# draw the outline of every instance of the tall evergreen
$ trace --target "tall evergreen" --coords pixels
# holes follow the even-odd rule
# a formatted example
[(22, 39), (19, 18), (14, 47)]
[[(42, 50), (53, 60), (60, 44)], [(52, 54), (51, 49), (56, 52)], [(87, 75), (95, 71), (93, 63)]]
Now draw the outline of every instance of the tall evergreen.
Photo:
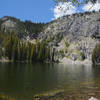
[(0, 50), (0, 59), (3, 55), (6, 59), (7, 57), (9, 60), (16, 61), (32, 61), (30, 62), (38, 61), (42, 61), (49, 60), (50, 58), (50, 48), (48, 47), (47, 46), (45, 41), (44, 41), (39, 42), (38, 40), (36, 44), (30, 43), (32, 42), (27, 42), (20, 40), (17, 36), (17, 35), (12, 32), (13, 33), (8, 34), (4, 35), (6, 34), (0, 33), (0, 40), (3, 40), (1, 41)]

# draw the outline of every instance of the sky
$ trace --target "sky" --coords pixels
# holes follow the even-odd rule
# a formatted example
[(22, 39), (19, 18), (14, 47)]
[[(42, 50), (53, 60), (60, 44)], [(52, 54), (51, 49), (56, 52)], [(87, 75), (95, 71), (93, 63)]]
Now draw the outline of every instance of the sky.
[(70, 15), (76, 13), (78, 13), (83, 12), (81, 13), (89, 11), (87, 12), (98, 11), (100, 10), (100, 1), (99, 3), (100, 0), (99, 0), (94, 4), (93, 4), (90, 2), (86, 3), (88, 4), (81, 5), (78, 7), (76, 7), (76, 6), (71, 3), (73, 2), (63, 2), (65, 3), (60, 2), (57, 6), (55, 6), (53, 10), (54, 14), (54, 19), (56, 19), (65, 15)]
[(56, 19), (65, 15), (81, 12), (90, 11), (96, 10), (94, 11), (99, 11), (100, 7), (100, 3), (97, 1), (95, 5), (93, 5), (89, 2), (88, 4), (83, 5), (79, 7), (78, 8), (74, 6), (71, 2), (63, 3), (61, 2), (56, 5), (55, 4), (54, 0), (0, 0), (0, 18), (4, 16), (12, 16), (18, 18), (23, 21), (27, 20), (31, 20), (33, 22), (45, 22), (43, 23), (50, 22), (52, 20)]
[(51, 8), (55, 7), (54, 6), (54, 1), (52, 0), (0, 0), (0, 18), (4, 16), (13, 16), (18, 18), (22, 20), (30, 20), (34, 22), (47, 22), (51, 21), (51, 19), (53, 16), (53, 11), (52, 13)]

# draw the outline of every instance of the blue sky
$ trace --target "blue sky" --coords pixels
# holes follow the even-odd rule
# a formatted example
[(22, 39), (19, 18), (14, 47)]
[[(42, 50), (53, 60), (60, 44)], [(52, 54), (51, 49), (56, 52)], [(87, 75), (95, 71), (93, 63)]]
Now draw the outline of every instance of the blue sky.
[(0, 0), (0, 18), (4, 16), (11, 16), (21, 19), (22, 21), (27, 20), (31, 20), (33, 22), (49, 22), (53, 19), (56, 19), (60, 17), (65, 15), (70, 14), (76, 13), (82, 11), (82, 12), (87, 11), (91, 11), (96, 10), (94, 11), (99, 11), (100, 7), (100, 2), (97, 2), (94, 6), (90, 3), (84, 5), (78, 8), (75, 7), (71, 2), (63, 3), (59, 3), (59, 4), (55, 6), (54, 0)]
[(13, 16), (18, 18), (22, 20), (30, 20), (34, 22), (47, 22), (51, 21), (51, 20), (53, 17), (53, 11), (49, 10), (54, 7), (54, 1), (52, 0), (0, 0), (0, 18), (4, 16)]

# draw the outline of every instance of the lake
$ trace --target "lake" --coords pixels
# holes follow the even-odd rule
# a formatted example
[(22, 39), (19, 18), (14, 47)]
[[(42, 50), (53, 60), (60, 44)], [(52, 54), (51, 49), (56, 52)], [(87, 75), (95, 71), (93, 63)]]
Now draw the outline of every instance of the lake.
[(14, 98), (10, 100), (33, 100), (33, 97), (36, 95), (51, 92), (53, 93), (53, 91), (63, 91), (63, 94), (67, 96), (65, 97), (72, 98), (74, 97), (74, 99), (69, 99), (72, 100), (84, 100), (85, 97), (86, 99), (93, 96), (94, 97), (100, 98), (100, 68), (98, 67), (95, 68), (90, 66), (76, 65), (71, 65), (53, 64), (49, 64), (37, 63), (33, 64), (21, 63), (1, 63), (0, 66), (0, 96), (3, 98)]

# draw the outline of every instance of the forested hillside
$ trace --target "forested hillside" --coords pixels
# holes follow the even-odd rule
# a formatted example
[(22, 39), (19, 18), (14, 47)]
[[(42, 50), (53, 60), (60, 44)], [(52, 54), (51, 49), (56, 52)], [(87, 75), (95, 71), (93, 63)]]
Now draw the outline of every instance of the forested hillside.
[(20, 40), (16, 34), (12, 32), (13, 33), (6, 34), (2, 32), (0, 32), (0, 44), (1, 42), (0, 47), (0, 59), (1, 59), (5, 58), (6, 60), (15, 61), (24, 61), (28, 62), (41, 61), (50, 61), (52, 60), (53, 62), (53, 58), (50, 58), (50, 49), (47, 45), (47, 42), (46, 41), (40, 42), (37, 41), (36, 44), (30, 43), (32, 42), (27, 42)]

